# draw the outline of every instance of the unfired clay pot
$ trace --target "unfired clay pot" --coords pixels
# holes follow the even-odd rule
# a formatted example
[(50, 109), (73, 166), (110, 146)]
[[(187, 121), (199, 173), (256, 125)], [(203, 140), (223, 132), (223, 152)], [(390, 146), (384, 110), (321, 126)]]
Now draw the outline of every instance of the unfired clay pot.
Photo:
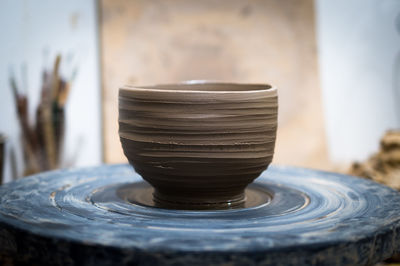
[(153, 200), (161, 207), (181, 209), (208, 209), (229, 208), (242, 205), (245, 200), (244, 189), (267, 168), (273, 158), (277, 125), (277, 90), (269, 85), (253, 84), (207, 83), (183, 83), (177, 84), (140, 87), (126, 86), (119, 90), (119, 134), (124, 152), (130, 163), (139, 174), (154, 187)]

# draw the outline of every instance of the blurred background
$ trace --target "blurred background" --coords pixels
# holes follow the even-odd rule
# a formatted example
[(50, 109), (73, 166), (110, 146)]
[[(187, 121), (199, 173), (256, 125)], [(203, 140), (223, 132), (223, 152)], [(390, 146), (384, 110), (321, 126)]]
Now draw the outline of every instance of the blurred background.
[(0, 0), (0, 143), (3, 183), (34, 173), (59, 168), (76, 167), (125, 162), (118, 136), (117, 113), (117, 100), (118, 88), (125, 84), (138, 85), (178, 82), (186, 80), (211, 80), (250, 83), (270, 83), (279, 88), (279, 124), (274, 164), (285, 164), (368, 176), (383, 173), (400, 182), (400, 138), (396, 129), (400, 128), (400, 0), (254, 0), (250, 1), (228, 0), (173, 0), (169, 1), (153, 0), (84, 0), (41, 0)]

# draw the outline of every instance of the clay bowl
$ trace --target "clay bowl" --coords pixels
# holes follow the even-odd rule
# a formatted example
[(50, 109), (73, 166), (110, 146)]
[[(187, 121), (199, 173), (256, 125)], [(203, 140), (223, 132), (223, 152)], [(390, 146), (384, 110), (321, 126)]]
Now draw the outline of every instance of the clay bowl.
[(273, 157), (277, 125), (277, 90), (269, 85), (217, 83), (182, 83), (177, 84), (140, 87), (126, 86), (119, 90), (119, 133), (124, 153), (135, 170), (154, 187), (153, 199), (158, 206), (177, 209), (223, 209), (242, 205), (245, 200), (244, 189), (267, 168)]

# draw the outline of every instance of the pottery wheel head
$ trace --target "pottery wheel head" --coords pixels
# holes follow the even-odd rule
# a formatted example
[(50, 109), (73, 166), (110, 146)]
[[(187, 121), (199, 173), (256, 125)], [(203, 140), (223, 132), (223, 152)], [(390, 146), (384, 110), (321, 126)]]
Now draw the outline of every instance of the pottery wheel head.
[[(249, 185), (245, 192), (245, 202), (239, 206), (236, 205), (229, 209), (236, 210), (242, 209), (249, 211), (253, 209), (267, 208), (270, 214), (277, 215), (295, 211), (305, 207), (309, 204), (309, 198), (302, 192), (288, 187), (278, 186), (272, 183), (257, 183)], [(160, 206), (153, 199), (152, 194), (154, 190), (150, 185), (144, 182), (136, 182), (134, 183), (120, 184), (107, 186), (93, 190), (88, 197), (91, 203), (98, 207), (108, 211), (121, 211), (123, 208), (118, 208), (116, 202), (124, 205), (131, 206), (133, 210), (137, 206), (148, 208), (165, 208), (165, 205)], [(198, 211), (218, 211), (221, 205), (211, 206), (206, 206), (206, 209), (203, 204), (199, 206)], [(195, 210), (193, 204), (189, 204), (186, 210)], [(179, 207), (185, 207), (185, 205), (179, 205)], [(128, 210), (125, 206), (124, 210)], [(175, 205), (170, 207), (177, 207)], [(225, 208), (221, 210), (227, 210)]]

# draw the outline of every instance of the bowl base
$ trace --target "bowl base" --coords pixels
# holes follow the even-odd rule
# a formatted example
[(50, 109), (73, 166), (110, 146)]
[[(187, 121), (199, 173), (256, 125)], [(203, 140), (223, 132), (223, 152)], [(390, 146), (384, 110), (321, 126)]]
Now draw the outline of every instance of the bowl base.
[(153, 200), (157, 207), (171, 209), (201, 210), (216, 209), (244, 208), (246, 198), (245, 196), (244, 189), (239, 193), (233, 196), (228, 197), (214, 196), (210, 196), (198, 195), (198, 197), (192, 194), (187, 196), (178, 196), (169, 194), (165, 194), (156, 189), (155, 189), (153, 193)]
[[(120, 187), (115, 191), (119, 198), (126, 202), (136, 205), (147, 207), (181, 210), (216, 210), (239, 209), (256, 207), (268, 205), (271, 201), (274, 194), (265, 188), (251, 183), (244, 191), (243, 199), (238, 198), (238, 200), (230, 201), (217, 202), (217, 204), (211, 202), (203, 204), (192, 204), (185, 202), (177, 202), (165, 200), (163, 201), (159, 201), (155, 200), (155, 195), (157, 196), (153, 187), (149, 184), (145, 182), (135, 182), (137, 183), (126, 184)], [(101, 197), (110, 193), (112, 194), (112, 188), (101, 190), (100, 194), (96, 193), (96, 198)]]

